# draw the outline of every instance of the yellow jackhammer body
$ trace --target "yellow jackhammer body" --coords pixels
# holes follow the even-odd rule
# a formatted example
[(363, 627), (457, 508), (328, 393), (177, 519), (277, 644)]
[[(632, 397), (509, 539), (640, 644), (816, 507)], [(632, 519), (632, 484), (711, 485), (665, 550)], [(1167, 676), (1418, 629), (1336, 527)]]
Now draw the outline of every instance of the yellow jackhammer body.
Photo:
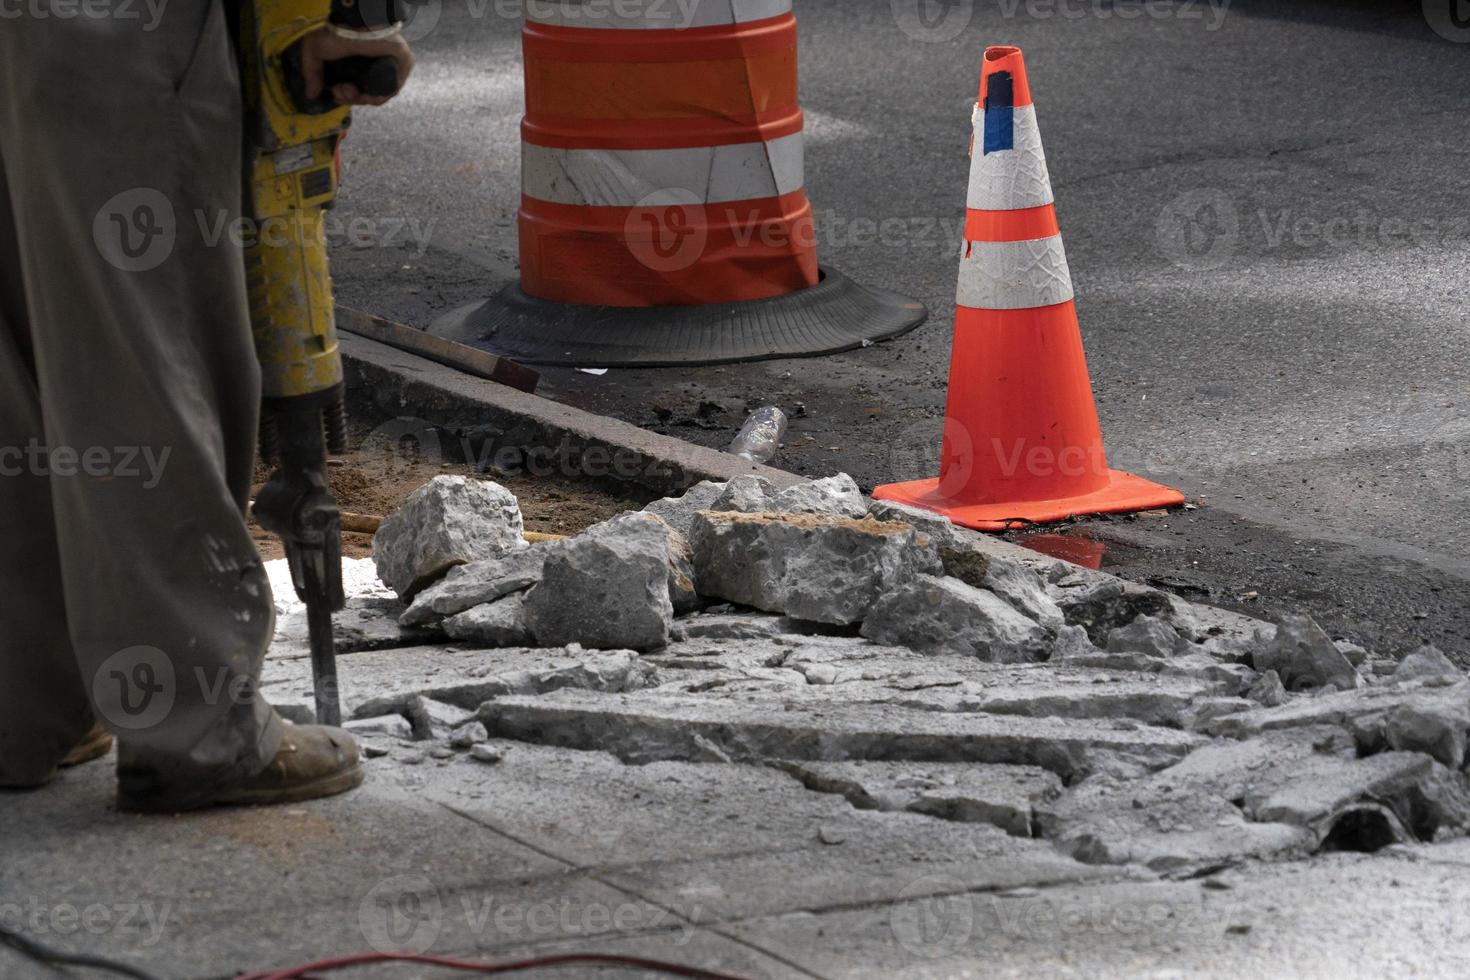
[[(349, 110), (326, 99), (306, 100), (300, 68), (302, 38), (329, 23), (331, 0), (242, 0), (236, 25), (246, 122), (245, 199), (250, 238), (245, 244), (245, 267), (253, 334), (262, 373), (261, 457), (274, 470), (255, 499), (254, 513), (259, 524), (283, 540), (296, 593), (308, 609), (317, 722), (330, 725), (341, 724), (331, 615), (345, 606), (341, 561), (341, 515), (327, 478), (327, 454), (345, 452), (346, 427), (343, 366), (338, 346), (324, 218), (338, 191), (338, 146), (350, 122)], [(392, 60), (351, 58), (328, 64), (340, 68), (337, 79), (354, 81), (363, 91), (391, 93), (398, 87)]]

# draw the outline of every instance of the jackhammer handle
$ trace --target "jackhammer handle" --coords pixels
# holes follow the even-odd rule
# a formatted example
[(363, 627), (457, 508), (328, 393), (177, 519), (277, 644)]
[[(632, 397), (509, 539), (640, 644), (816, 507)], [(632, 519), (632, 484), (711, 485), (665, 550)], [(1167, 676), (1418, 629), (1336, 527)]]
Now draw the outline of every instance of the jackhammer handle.
[(338, 84), (352, 84), (364, 95), (379, 97), (393, 96), (398, 90), (400, 85), (397, 64), (392, 58), (384, 57), (353, 56), (324, 63), (325, 85), (329, 88)]
[(298, 41), (282, 54), (282, 64), (288, 91), (299, 112), (314, 115), (331, 111), (338, 106), (330, 91), (335, 84), (350, 83), (365, 95), (381, 97), (393, 96), (398, 90), (400, 81), (396, 62), (392, 58), (382, 57), (353, 56), (326, 62), (324, 66), (324, 89), (316, 99), (308, 99), (305, 93), (305, 81), (302, 69), (301, 45)]

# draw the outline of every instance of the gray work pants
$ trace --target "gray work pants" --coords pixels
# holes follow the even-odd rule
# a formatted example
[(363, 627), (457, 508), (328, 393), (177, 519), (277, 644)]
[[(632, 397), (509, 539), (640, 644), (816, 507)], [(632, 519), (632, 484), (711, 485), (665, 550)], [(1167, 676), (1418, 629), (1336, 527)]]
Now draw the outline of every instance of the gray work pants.
[(278, 748), (283, 723), (252, 691), (274, 626), (270, 589), (242, 516), (252, 475), (260, 375), (251, 342), (240, 250), (230, 225), (240, 212), (241, 127), (237, 76), (220, 0), (78, 4), (0, 0), (0, 787), (38, 784), (97, 719), (119, 737), (119, 777), (136, 785), (210, 790), (263, 769)]

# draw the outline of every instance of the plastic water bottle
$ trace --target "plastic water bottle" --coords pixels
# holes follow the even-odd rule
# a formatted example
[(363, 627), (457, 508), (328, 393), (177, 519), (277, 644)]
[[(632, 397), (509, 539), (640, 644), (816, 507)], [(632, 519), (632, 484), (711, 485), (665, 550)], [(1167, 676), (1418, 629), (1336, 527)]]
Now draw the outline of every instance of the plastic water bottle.
[(766, 463), (775, 455), (787, 430), (788, 420), (784, 412), (776, 406), (765, 406), (753, 412), (746, 421), (728, 450), (733, 454), (756, 463)]

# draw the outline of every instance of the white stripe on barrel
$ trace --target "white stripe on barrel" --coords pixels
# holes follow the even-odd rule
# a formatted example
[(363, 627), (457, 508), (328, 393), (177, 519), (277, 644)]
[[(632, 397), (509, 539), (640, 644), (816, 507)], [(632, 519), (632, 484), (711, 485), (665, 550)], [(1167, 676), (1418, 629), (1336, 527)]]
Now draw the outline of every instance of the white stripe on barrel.
[(568, 28), (641, 29), (684, 29), (729, 25), (766, 19), (791, 13), (792, 0), (526, 0), (526, 17), (530, 22)]
[(650, 195), (669, 190), (683, 191), (704, 203), (724, 203), (777, 197), (800, 191), (804, 185), (803, 135), (799, 133), (771, 141), (710, 147), (644, 150), (568, 149), (522, 143), (522, 190), (526, 196), (557, 204), (609, 207), (636, 207), (647, 203)]
[(1037, 207), (1053, 203), (1054, 199), (1034, 108), (1030, 105), (1015, 108), (1013, 116), (1014, 149), (984, 153), (984, 111), (977, 105), (973, 115), (974, 139), (967, 204), (970, 209), (987, 210), (1011, 210)]
[(1036, 240), (1008, 242), (966, 242), (962, 250), (957, 295), (957, 305), (974, 309), (1023, 309), (1053, 305), (1072, 299), (1074, 294), (1062, 241), (1060, 235)]

